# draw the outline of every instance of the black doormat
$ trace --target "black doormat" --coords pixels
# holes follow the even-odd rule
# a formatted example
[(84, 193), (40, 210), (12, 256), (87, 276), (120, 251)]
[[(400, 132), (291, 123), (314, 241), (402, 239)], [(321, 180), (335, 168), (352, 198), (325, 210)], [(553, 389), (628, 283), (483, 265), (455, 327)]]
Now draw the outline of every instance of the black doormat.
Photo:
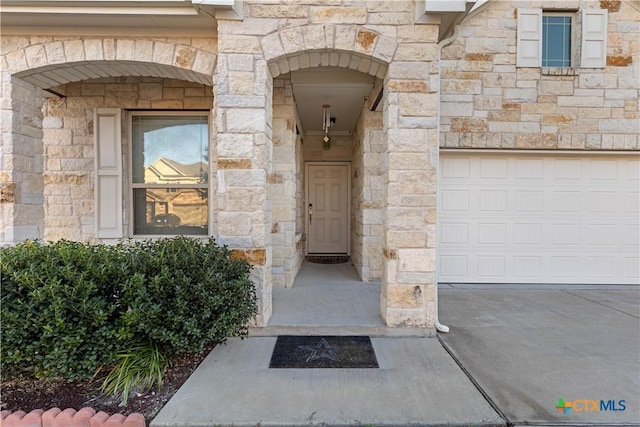
[(350, 257), (348, 256), (336, 256), (328, 255), (330, 256), (314, 255), (310, 255), (305, 257), (308, 262), (324, 264), (336, 264), (345, 263), (349, 261)]
[(270, 368), (378, 368), (376, 356), (369, 337), (365, 336), (278, 336), (270, 364)]

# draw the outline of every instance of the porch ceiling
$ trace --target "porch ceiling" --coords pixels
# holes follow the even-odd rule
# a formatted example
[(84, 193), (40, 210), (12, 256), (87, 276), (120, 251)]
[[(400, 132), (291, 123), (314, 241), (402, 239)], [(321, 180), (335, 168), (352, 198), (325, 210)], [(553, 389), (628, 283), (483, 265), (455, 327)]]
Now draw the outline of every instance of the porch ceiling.
[(350, 134), (355, 128), (366, 98), (370, 96), (376, 77), (349, 69), (333, 67), (321, 67), (298, 70), (291, 73), (293, 92), (299, 116), (305, 133), (310, 134), (317, 134), (322, 133), (322, 105), (326, 104), (330, 105), (330, 116), (336, 118), (335, 124), (330, 128), (330, 134)]

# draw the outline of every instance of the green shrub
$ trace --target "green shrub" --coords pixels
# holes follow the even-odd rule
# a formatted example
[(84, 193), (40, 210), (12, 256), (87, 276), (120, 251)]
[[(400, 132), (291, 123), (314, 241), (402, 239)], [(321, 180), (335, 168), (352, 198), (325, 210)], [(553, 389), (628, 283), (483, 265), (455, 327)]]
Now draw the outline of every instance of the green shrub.
[(117, 344), (117, 328), (113, 327), (119, 321), (112, 295), (113, 284), (120, 281), (121, 270), (117, 269), (120, 257), (117, 249), (110, 247), (93, 247), (79, 243), (61, 241), (51, 245), (43, 245), (37, 242), (26, 242), (1, 251), (0, 260), (2, 296), (1, 301), (1, 333), (0, 353), (4, 374), (29, 373), (38, 377), (63, 377), (73, 380), (91, 374), (113, 354)]
[(227, 248), (216, 246), (213, 239), (203, 243), (186, 237), (138, 242), (129, 247), (131, 268), (136, 274), (123, 288), (122, 300), (127, 302), (127, 309), (123, 316), (125, 327), (129, 335), (137, 337), (141, 341), (148, 340), (159, 347), (164, 353), (169, 355), (202, 350), (206, 344), (212, 341), (222, 342), (227, 336), (247, 334), (246, 324), (256, 311), (255, 290), (249, 279), (250, 266), (246, 262), (232, 259)]
[(99, 368), (114, 365), (118, 354), (126, 353), (138, 343), (147, 343), (168, 357), (181, 353), (201, 351), (207, 343), (224, 341), (227, 336), (245, 334), (247, 321), (256, 313), (255, 289), (249, 278), (250, 267), (246, 262), (230, 259), (227, 248), (217, 246), (212, 238), (208, 242), (182, 237), (141, 242), (127, 242), (116, 245), (94, 245), (65, 241), (48, 244), (28, 241), (9, 248), (0, 249), (1, 322), (0, 327), (0, 354), (4, 376), (62, 377), (71, 380), (91, 377)]

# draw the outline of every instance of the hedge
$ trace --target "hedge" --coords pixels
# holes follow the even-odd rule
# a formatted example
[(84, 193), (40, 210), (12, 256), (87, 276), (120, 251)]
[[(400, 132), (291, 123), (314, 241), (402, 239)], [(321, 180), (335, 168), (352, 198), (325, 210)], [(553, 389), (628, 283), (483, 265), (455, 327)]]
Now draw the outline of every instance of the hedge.
[(1, 322), (0, 327), (0, 357), (5, 378), (27, 375), (39, 378), (65, 378), (71, 380), (90, 378), (100, 369), (114, 363), (116, 355), (141, 342), (156, 347), (167, 357), (190, 352), (200, 352), (210, 342), (222, 342), (229, 336), (246, 335), (248, 322), (257, 311), (255, 289), (249, 278), (250, 265), (244, 261), (231, 259), (229, 250), (216, 244), (214, 238), (205, 241), (183, 237), (165, 239), (123, 242), (115, 245), (78, 243), (64, 240), (47, 244), (37, 241), (27, 241), (11, 247), (0, 249)]

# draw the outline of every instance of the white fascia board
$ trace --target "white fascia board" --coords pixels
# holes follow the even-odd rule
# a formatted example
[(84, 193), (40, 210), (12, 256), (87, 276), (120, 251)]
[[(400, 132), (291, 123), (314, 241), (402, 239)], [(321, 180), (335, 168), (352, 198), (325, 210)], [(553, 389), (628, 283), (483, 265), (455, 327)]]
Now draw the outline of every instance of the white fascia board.
[(110, 7), (88, 6), (36, 6), (15, 6), (7, 5), (2, 7), (2, 12), (7, 14), (14, 13), (18, 13), (27, 14), (31, 13), (46, 14), (61, 14), (76, 15), (80, 14), (103, 15), (172, 15), (176, 16), (187, 15), (197, 15), (197, 11), (191, 7), (142, 7), (122, 6)]
[(424, 0), (424, 13), (434, 13), (457, 12), (465, 12), (467, 7), (467, 3), (470, 3), (466, 0)]
[(197, 5), (207, 6), (222, 7), (227, 7), (231, 8), (231, 7), (235, 6), (235, 0), (191, 0), (192, 4)]

